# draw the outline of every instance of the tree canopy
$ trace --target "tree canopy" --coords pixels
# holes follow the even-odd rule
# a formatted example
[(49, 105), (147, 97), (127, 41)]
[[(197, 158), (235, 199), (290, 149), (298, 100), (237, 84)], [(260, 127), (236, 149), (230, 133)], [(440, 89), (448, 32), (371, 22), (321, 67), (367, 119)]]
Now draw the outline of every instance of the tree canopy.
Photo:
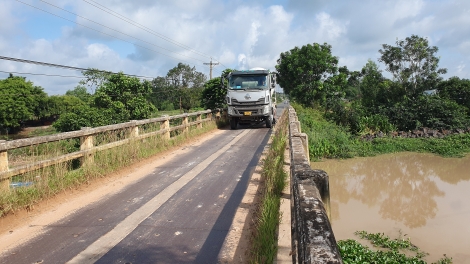
[(322, 44), (314, 43), (305, 45), (300, 48), (296, 47), (288, 51), (281, 53), (280, 57), (277, 61), (276, 69), (278, 73), (277, 79), (279, 84), (290, 97), (307, 106), (313, 106), (316, 102), (321, 105), (325, 105), (331, 95), (335, 95), (339, 92), (338, 85), (343, 85), (346, 75), (338, 76), (338, 58), (332, 55), (331, 51), (332, 47), (326, 43)]
[(224, 108), (226, 106), (227, 84), (226, 76), (234, 70), (230, 69), (225, 69), (221, 75), (225, 81), (224, 80), (225, 85), (222, 85), (221, 81), (222, 79), (221, 77), (217, 77), (212, 79), (205, 83), (203, 92), (202, 93), (203, 103), (206, 109)]
[(152, 93), (148, 98), (158, 109), (163, 110), (181, 109), (188, 110), (192, 108), (196, 108), (201, 106), (201, 97), (205, 82), (207, 78), (203, 73), (196, 71), (195, 67), (191, 67), (186, 64), (180, 63), (169, 71), (165, 77), (158, 77), (152, 80)]
[(20, 126), (22, 122), (35, 118), (40, 118), (45, 115), (47, 95), (40, 86), (34, 86), (32, 82), (28, 81), (23, 77), (14, 76), (10, 74), (8, 78), (0, 81), (0, 127), (11, 128), (15, 128)]
[(427, 39), (413, 34), (411, 37), (396, 41), (396, 46), (385, 44), (382, 45), (383, 49), (378, 50), (381, 56), (378, 60), (386, 65), (386, 70), (392, 74), (394, 78), (401, 84), (409, 96), (414, 97), (426, 90), (432, 89), (436, 88), (438, 82), (442, 80), (441, 74), (447, 73), (446, 68), (438, 68), (439, 58), (435, 55), (439, 48), (435, 46), (430, 46)]

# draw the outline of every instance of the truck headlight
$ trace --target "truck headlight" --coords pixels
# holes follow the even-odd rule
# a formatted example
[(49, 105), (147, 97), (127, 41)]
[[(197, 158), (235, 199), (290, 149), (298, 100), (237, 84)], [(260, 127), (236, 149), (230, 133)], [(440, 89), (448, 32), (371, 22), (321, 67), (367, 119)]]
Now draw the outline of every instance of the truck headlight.
[(269, 114), (270, 111), (268, 110), (270, 109), (269, 105), (265, 105), (267, 106), (264, 106), (263, 111), (264, 114)]

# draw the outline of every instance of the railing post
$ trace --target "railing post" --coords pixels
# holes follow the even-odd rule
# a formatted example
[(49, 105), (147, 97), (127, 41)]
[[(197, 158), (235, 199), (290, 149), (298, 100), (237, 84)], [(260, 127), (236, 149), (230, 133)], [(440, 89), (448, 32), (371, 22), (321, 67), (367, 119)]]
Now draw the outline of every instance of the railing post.
[(207, 118), (211, 120), (212, 120), (212, 112), (211, 112), (207, 114)]
[[(80, 150), (90, 150), (92, 149), (94, 145), (93, 141), (93, 135), (87, 135), (80, 137)], [(84, 166), (88, 164), (93, 163), (94, 159), (93, 154), (92, 152), (88, 152), (84, 154), (84, 155), (81, 159), (81, 166)], [(87, 130), (91, 128), (89, 127), (84, 127), (80, 129), (83, 130)]]
[(197, 129), (201, 129), (203, 127), (202, 125), (202, 121), (201, 123), (202, 119), (202, 114), (199, 113), (198, 115), (197, 113), (196, 120), (198, 122), (197, 127)]
[(183, 129), (183, 133), (187, 133), (189, 132), (189, 128), (188, 124), (189, 124), (188, 120), (188, 116), (187, 113), (185, 117), (183, 117), (182, 123), (184, 127)]
[[(301, 139), (302, 143), (305, 153), (305, 155), (309, 164), (310, 164), (309, 151), (308, 139), (308, 135), (305, 133), (296, 133), (291, 136), (295, 137), (299, 137)], [(299, 127), (300, 129), (300, 126)]]
[(161, 126), (161, 130), (168, 130), (163, 134), (163, 138), (167, 140), (171, 139), (170, 138), (170, 125), (169, 120), (167, 115), (166, 118), (167, 118), (166, 120), (162, 122)]
[[(0, 151), (0, 172), (4, 172), (8, 171), (9, 167), (8, 160), (8, 155), (7, 150), (3, 150), (5, 151)], [(9, 188), (10, 183), (10, 179), (9, 178), (7, 179), (0, 179), (0, 189), (3, 189), (8, 190)], [(3, 144), (1, 143), (6, 142), (6, 140), (0, 140), (0, 144)]]
[(137, 124), (135, 123), (138, 121), (134, 120), (131, 120), (131, 122), (135, 125), (131, 127), (130, 136), (131, 138), (135, 138), (139, 136), (139, 128)]

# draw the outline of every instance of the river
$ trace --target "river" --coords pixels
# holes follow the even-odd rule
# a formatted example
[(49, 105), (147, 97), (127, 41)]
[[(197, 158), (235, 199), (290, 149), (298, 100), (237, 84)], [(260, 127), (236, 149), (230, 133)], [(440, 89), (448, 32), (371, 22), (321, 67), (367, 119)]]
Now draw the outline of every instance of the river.
[(453, 263), (470, 263), (470, 154), (463, 158), (444, 158), (430, 154), (406, 153), (407, 152), (382, 155), (374, 157), (339, 160), (329, 160), (311, 163), (312, 168), (325, 170), (329, 174), (331, 207), (331, 223), (337, 240), (342, 240), (350, 238), (362, 241), (353, 233), (361, 229), (371, 233), (384, 233), (392, 238), (409, 237), (412, 243), (431, 255), (424, 258), (428, 263), (435, 262), (445, 254), (453, 259)]

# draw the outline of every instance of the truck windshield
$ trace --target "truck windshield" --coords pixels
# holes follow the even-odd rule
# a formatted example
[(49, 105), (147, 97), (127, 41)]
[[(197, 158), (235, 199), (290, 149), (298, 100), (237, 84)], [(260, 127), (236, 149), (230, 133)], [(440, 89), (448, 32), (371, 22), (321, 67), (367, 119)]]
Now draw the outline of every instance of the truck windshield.
[(267, 75), (234, 75), (236, 76), (231, 76), (229, 80), (229, 89), (266, 89), (268, 88), (267, 81)]

